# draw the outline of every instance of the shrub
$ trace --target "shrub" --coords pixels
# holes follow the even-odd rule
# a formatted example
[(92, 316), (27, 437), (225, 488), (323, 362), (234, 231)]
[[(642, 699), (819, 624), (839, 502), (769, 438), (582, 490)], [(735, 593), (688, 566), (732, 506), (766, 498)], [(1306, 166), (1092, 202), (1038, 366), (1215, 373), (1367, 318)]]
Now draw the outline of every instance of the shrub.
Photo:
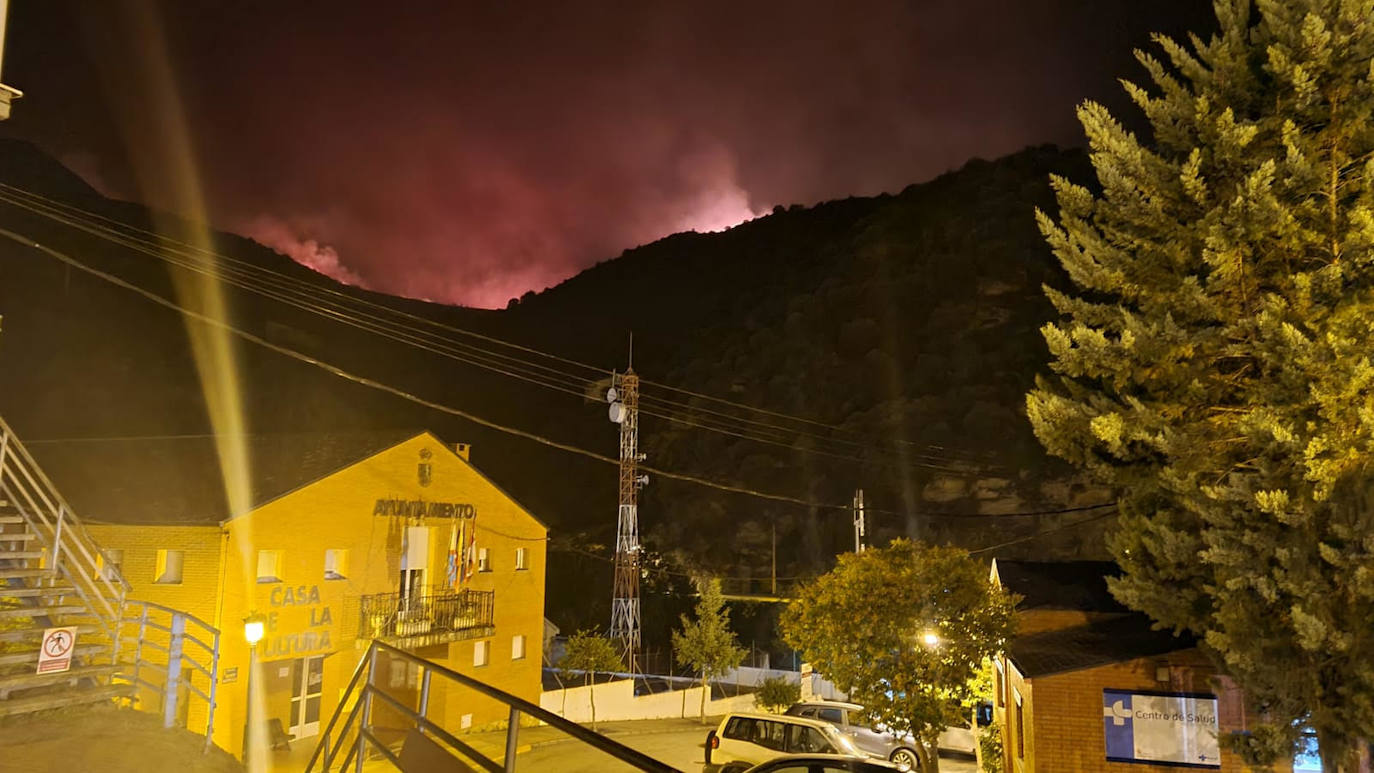
[(755, 705), (768, 711), (781, 712), (800, 700), (800, 685), (792, 683), (781, 677), (765, 679), (755, 695)]

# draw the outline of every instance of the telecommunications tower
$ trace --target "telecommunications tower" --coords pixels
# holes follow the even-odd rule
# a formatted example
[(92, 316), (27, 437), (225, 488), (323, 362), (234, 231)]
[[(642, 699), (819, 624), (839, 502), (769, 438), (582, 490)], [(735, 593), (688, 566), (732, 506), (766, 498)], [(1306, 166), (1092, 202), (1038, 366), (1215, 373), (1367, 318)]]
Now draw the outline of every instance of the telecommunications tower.
[(619, 646), (629, 673), (639, 673), (640, 627), (640, 549), (637, 508), (637, 490), (647, 483), (648, 477), (639, 473), (639, 463), (645, 459), (638, 451), (638, 414), (639, 380), (631, 367), (623, 374), (614, 374), (607, 396), (610, 420), (620, 425), (619, 498), (610, 636)]

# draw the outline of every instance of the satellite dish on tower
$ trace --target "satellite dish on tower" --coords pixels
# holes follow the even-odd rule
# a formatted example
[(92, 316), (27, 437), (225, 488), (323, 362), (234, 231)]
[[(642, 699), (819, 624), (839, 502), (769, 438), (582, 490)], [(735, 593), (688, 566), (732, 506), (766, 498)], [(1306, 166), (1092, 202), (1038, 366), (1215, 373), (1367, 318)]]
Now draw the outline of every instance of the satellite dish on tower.
[(608, 403), (615, 403), (619, 397), (618, 392), (614, 386), (611, 386), (607, 391), (606, 395), (606, 399)]
[(609, 417), (612, 422), (618, 424), (622, 424), (626, 417), (627, 413), (624, 403), (614, 402), (610, 404), (609, 413)]

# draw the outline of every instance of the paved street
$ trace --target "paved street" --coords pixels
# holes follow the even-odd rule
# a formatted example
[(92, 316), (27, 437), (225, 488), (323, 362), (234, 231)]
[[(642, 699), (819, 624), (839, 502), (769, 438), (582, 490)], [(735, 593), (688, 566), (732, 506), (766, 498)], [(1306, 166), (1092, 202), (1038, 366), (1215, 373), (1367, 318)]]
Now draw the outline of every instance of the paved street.
[[(699, 773), (704, 763), (703, 743), (707, 731), (715, 725), (702, 725), (694, 720), (651, 720), (647, 721), (604, 723), (599, 730), (609, 737), (687, 773)], [(547, 737), (539, 741), (532, 737), (547, 727), (522, 733), (522, 741), (529, 741), (532, 747), (518, 755), (518, 770), (535, 771), (545, 770), (575, 773), (594, 773), (598, 771), (627, 771), (633, 769), (599, 751), (575, 742)], [(942, 758), (940, 773), (976, 773), (976, 766), (970, 759)]]

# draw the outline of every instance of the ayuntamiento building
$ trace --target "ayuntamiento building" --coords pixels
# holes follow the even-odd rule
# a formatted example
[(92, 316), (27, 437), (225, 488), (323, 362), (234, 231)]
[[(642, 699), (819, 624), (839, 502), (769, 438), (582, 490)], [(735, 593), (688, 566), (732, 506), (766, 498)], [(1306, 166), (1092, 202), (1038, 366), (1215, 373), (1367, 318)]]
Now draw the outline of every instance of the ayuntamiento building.
[[(258, 679), (268, 717), (300, 741), (318, 734), (340, 702), (346, 685), (371, 638), (378, 637), (535, 703), (539, 702), (547, 527), (471, 464), (466, 445), (449, 446), (428, 432), (374, 432), (370, 433), (246, 436), (247, 470), (236, 479), (225, 480), (213, 438), (136, 439), (39, 445), (35, 451), (90, 524), (90, 531), (132, 587), (127, 597), (183, 609), (222, 631), (213, 740), (224, 749), (241, 752), (246, 729), (250, 652), (243, 635), (245, 617), (261, 614), (267, 631), (257, 648)], [(438, 683), (429, 697), (429, 717), (456, 730), (506, 719), (505, 709), (489, 699)], [(390, 693), (418, 691), (414, 672), (398, 668), (384, 677)], [(204, 703), (187, 700), (189, 727), (203, 727)]]

